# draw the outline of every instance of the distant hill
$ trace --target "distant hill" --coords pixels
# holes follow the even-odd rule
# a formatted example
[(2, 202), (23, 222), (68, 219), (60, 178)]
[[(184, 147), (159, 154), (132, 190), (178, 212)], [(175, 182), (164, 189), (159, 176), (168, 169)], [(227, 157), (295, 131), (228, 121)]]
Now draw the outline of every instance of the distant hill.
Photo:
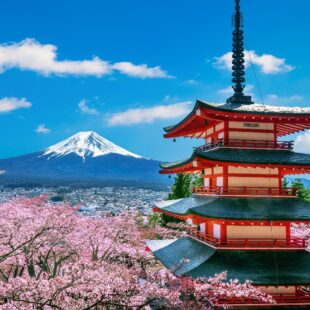
[(132, 186), (159, 187), (167, 187), (169, 183), (168, 177), (159, 175), (159, 161), (145, 158), (126, 150), (106, 139), (94, 132), (80, 132), (65, 140), (42, 151), (17, 157), (0, 160), (0, 184), (16, 183), (49, 184), (64, 184), (69, 183), (73, 185), (109, 185)]

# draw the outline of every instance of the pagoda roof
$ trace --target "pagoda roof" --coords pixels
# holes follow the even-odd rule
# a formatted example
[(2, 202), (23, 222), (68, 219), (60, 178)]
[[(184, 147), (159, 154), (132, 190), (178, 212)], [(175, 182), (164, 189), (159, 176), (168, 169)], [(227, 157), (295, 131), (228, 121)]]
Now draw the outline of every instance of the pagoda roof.
[(229, 111), (245, 113), (271, 114), (279, 115), (283, 116), (288, 115), (310, 115), (310, 108), (304, 107), (297, 107), (277, 106), (267, 105), (255, 103), (253, 104), (234, 104), (230, 103), (220, 104), (208, 103), (198, 100), (200, 106), (211, 108), (218, 110), (225, 111)]
[[(190, 114), (177, 124), (163, 128), (166, 132), (165, 137), (170, 137), (188, 135), (181, 132), (188, 127), (198, 131), (207, 127), (203, 123), (203, 119), (209, 119), (209, 122), (213, 121), (232, 120), (237, 121), (239, 120), (256, 122), (264, 120), (266, 121), (273, 122), (272, 121), (284, 124), (298, 124), (298, 127), (287, 128), (279, 123), (279, 136), (282, 136), (310, 128), (310, 108), (304, 107), (291, 107), (266, 105), (254, 103), (255, 104), (241, 104), (223, 103), (221, 104), (209, 103), (198, 100)], [(305, 123), (301, 124), (301, 119)]]
[[(196, 160), (197, 161), (202, 160), (206, 165), (213, 166), (221, 163), (250, 164), (260, 166), (272, 165), (281, 166), (310, 166), (310, 154), (298, 153), (291, 151), (255, 149), (217, 148), (205, 151), (195, 150), (190, 158), (185, 160), (167, 163), (163, 163), (160, 165), (162, 169), (161, 173), (167, 173), (165, 171), (185, 166)], [(202, 169), (202, 167), (195, 169), (197, 170)], [(168, 173), (173, 173), (170, 170)]]
[(180, 200), (166, 201), (155, 203), (155, 207), (168, 214), (187, 217), (185, 216), (195, 215), (207, 218), (234, 220), (248, 220), (281, 221), (290, 221), (295, 222), (310, 221), (310, 203), (292, 198), (239, 198), (217, 197), (196, 197), (185, 198)]
[[(164, 247), (153, 250), (154, 256), (164, 265), (168, 268), (174, 270), (175, 274), (179, 276), (190, 276), (194, 278), (207, 277), (211, 277), (226, 270), (228, 279), (239, 279), (242, 283), (246, 280), (251, 280), (254, 285), (306, 285), (310, 284), (310, 253), (303, 251), (287, 251), (283, 250), (279, 251), (253, 250), (249, 251), (235, 250), (216, 250), (206, 244), (197, 241), (189, 237), (185, 237), (177, 240)], [(179, 263), (186, 258), (187, 262)]]

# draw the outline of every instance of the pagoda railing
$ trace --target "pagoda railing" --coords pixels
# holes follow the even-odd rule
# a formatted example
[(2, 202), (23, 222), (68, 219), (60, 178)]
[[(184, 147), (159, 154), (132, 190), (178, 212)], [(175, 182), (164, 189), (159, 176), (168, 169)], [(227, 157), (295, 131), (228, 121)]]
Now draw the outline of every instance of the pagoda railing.
[(208, 195), (231, 196), (261, 196), (265, 197), (272, 196), (295, 197), (297, 197), (297, 188), (287, 188), (281, 189), (277, 187), (230, 187), (226, 188), (217, 186), (215, 187), (196, 186), (192, 188), (192, 193), (199, 195)]
[(210, 244), (216, 247), (225, 248), (288, 248), (305, 249), (307, 246), (307, 241), (302, 238), (292, 237), (287, 239), (273, 238), (228, 238), (225, 240), (218, 239), (211, 236), (205, 233), (198, 231), (195, 227), (190, 227), (187, 231), (189, 235), (197, 239)]
[[(272, 293), (272, 298), (273, 298), (276, 304), (280, 305), (285, 304), (285, 305), (294, 304), (305, 304), (310, 305), (310, 295), (305, 295), (285, 294), (281, 294), (273, 295)], [(221, 298), (217, 301), (217, 305), (247, 305), (245, 304), (252, 305), (257, 305), (262, 304), (266, 305), (267, 303), (262, 302), (262, 301), (243, 297), (241, 298), (233, 297), (231, 298)], [(302, 307), (302, 309), (306, 309), (304, 308)]]
[(294, 142), (292, 141), (269, 141), (247, 140), (242, 140), (230, 139), (228, 140), (220, 139), (215, 142), (208, 143), (202, 146), (194, 148), (195, 150), (200, 151), (204, 151), (209, 150), (213, 148), (220, 147), (226, 147), (243, 148), (266, 149), (288, 150), (292, 150), (294, 146)]

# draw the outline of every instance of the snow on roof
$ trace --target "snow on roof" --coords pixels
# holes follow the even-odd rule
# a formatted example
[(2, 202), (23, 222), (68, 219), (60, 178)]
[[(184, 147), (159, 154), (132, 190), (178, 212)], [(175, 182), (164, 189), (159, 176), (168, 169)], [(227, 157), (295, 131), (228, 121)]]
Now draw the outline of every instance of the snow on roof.
[(183, 200), (181, 199), (177, 199), (175, 200), (167, 200), (159, 201), (154, 203), (154, 206), (161, 209), (162, 208), (167, 207), (177, 202)]
[(304, 107), (295, 107), (275, 106), (258, 104), (253, 104), (251, 105), (243, 105), (238, 108), (237, 109), (237, 110), (242, 111), (246, 111), (265, 112), (286, 113), (298, 113), (296, 114), (303, 113), (310, 113), (310, 108)]
[(217, 104), (215, 103), (203, 102), (209, 105), (213, 106), (216, 108), (231, 110), (250, 112), (263, 112), (268, 113), (272, 112), (277, 113), (289, 113), (304, 114), (309, 113), (310, 115), (310, 108), (308, 107), (295, 107), (281, 106), (265, 105), (256, 103), (247, 105), (245, 104), (241, 105), (231, 104), (230, 103), (226, 104)]
[(151, 251), (153, 252), (163, 248), (171, 244), (177, 240), (178, 239), (166, 239), (164, 240), (145, 240), (146, 244)]

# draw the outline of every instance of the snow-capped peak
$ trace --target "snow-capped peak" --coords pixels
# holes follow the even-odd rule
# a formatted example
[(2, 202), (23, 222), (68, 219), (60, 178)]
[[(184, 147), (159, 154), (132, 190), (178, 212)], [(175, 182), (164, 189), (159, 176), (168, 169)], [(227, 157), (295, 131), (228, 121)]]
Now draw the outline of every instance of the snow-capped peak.
[(58, 143), (50, 147), (45, 150), (43, 156), (49, 155), (49, 158), (55, 156), (64, 156), (70, 154), (76, 154), (84, 159), (87, 157), (96, 157), (105, 155), (113, 153), (114, 154), (118, 154), (126, 156), (130, 156), (136, 158), (143, 158), (138, 155), (128, 151), (120, 147), (108, 140), (102, 137), (96, 133), (92, 131), (88, 131), (86, 132), (80, 132), (74, 135), (69, 138)]

